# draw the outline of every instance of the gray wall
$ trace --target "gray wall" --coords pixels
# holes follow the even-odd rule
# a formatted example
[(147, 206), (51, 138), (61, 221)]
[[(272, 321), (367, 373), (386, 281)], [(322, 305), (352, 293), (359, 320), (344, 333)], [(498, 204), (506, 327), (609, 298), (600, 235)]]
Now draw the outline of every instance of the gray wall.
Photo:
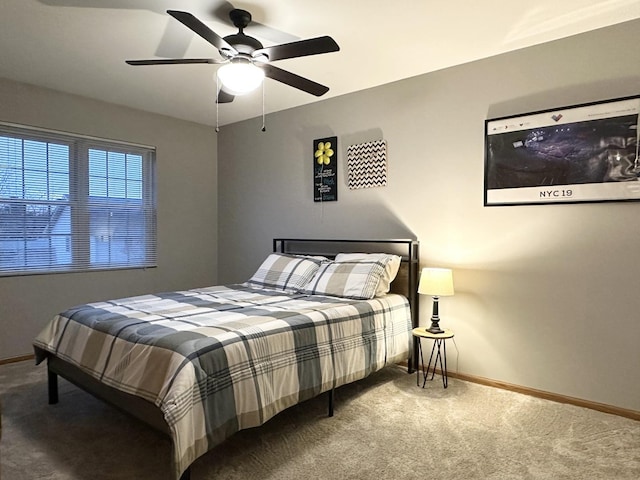
[(211, 128), (195, 124), (0, 79), (0, 121), (16, 123), (148, 145), (156, 146), (158, 253), (158, 267), (145, 270), (124, 270), (108, 272), (78, 273), (0, 278), (0, 360), (33, 353), (31, 342), (47, 321), (60, 311), (76, 304), (151, 292), (182, 289), (215, 284), (217, 280), (217, 137)]
[[(223, 284), (247, 279), (270, 250), (273, 236), (342, 238), (415, 236), (421, 241), (421, 266), (452, 266), (457, 295), (441, 299), (442, 324), (456, 331), (455, 343), (449, 350), (450, 370), (640, 411), (640, 347), (640, 297), (637, 286), (640, 273), (640, 202), (537, 206), (483, 207), (484, 120), (490, 118), (640, 93), (640, 20), (627, 23), (267, 116), (267, 133), (260, 133), (260, 118), (223, 127), (218, 140), (219, 200), (219, 280)], [(346, 147), (351, 144), (384, 138), (388, 145), (388, 187), (350, 191), (346, 185)], [(331, 203), (312, 202), (312, 140), (333, 135), (338, 136), (340, 161), (339, 201)], [(426, 324), (430, 315), (431, 299), (421, 298), (421, 324)]]

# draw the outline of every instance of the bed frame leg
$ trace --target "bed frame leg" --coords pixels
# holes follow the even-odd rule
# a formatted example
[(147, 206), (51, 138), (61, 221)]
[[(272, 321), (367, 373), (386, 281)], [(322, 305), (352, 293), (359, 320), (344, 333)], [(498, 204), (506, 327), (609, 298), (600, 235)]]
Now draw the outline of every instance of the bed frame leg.
[(334, 414), (334, 406), (335, 388), (332, 388), (328, 393), (328, 416), (333, 418)]
[(48, 369), (48, 402), (50, 405), (57, 404), (59, 400), (58, 395), (58, 378), (57, 374)]

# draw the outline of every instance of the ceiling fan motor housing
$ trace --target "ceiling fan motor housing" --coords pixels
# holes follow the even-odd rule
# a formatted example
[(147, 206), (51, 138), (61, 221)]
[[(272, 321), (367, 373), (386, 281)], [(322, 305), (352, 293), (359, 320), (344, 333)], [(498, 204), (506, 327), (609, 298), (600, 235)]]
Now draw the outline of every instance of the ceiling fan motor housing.
[[(256, 39), (242, 33), (239, 33), (230, 35), (224, 37), (224, 39), (227, 43), (235, 48), (237, 52), (242, 54), (251, 55), (255, 50), (262, 49), (263, 47), (262, 43)], [(220, 51), (228, 57), (232, 57), (233, 56), (230, 52), (228, 53), (223, 49)]]

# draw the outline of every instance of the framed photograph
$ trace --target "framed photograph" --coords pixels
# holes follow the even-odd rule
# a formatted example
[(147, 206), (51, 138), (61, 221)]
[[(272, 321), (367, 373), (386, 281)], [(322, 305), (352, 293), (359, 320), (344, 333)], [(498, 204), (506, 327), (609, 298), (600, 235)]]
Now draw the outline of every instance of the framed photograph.
[(638, 157), (640, 96), (636, 96), (493, 119), (485, 120), (485, 177), (484, 206), (591, 202), (640, 200), (640, 162)]

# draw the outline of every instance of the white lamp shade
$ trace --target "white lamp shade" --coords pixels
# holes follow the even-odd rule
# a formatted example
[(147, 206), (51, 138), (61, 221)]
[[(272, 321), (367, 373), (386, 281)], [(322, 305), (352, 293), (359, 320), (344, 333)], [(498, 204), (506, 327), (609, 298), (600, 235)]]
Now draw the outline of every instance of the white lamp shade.
[(258, 67), (249, 62), (231, 62), (220, 67), (217, 72), (218, 77), (222, 84), (225, 91), (232, 95), (244, 95), (258, 88), (264, 79), (264, 70)]
[(450, 296), (454, 294), (453, 279), (452, 270), (444, 268), (422, 268), (418, 289), (418, 293), (434, 296)]

